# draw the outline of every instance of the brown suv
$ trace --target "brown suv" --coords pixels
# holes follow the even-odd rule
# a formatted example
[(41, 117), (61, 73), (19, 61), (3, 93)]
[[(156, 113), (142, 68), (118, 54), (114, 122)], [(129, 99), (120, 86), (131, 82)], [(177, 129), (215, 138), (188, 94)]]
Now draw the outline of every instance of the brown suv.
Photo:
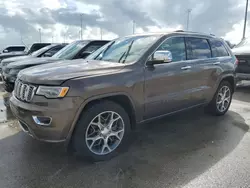
[(92, 54), (85, 60), (62, 61), (54, 64), (42, 65), (24, 70), (19, 73), (13, 94), (10, 100), (11, 108), (18, 119), (23, 130), (35, 138), (46, 142), (65, 142), (72, 146), (77, 153), (90, 157), (96, 160), (104, 160), (112, 157), (128, 143), (130, 132), (137, 124), (197, 106), (204, 105), (209, 112), (216, 115), (222, 115), (226, 113), (230, 105), (235, 86), (235, 78), (236, 58), (232, 54), (230, 49), (224, 41), (213, 36), (209, 35), (179, 31), (170, 33), (159, 34), (143, 34), (124, 37), (110, 42)]

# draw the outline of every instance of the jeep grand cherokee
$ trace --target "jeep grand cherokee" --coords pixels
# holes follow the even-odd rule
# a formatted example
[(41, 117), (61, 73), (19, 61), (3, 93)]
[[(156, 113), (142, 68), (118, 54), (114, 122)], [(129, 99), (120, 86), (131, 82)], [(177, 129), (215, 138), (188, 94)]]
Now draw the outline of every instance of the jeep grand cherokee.
[(110, 42), (92, 54), (85, 60), (78, 60), (56, 63), (52, 65), (43, 65), (21, 71), (18, 76), (14, 91), (10, 101), (12, 111), (18, 119), (23, 130), (35, 138), (47, 142), (66, 142), (79, 154), (90, 157), (95, 160), (103, 160), (111, 158), (119, 151), (125, 148), (129, 140), (130, 131), (138, 124), (170, 114), (202, 105), (206, 107), (207, 111), (215, 115), (222, 115), (226, 113), (230, 105), (235, 86), (235, 77), (236, 59), (224, 41), (213, 36), (203, 34), (186, 32), (173, 32), (160, 34), (143, 34), (124, 37)]

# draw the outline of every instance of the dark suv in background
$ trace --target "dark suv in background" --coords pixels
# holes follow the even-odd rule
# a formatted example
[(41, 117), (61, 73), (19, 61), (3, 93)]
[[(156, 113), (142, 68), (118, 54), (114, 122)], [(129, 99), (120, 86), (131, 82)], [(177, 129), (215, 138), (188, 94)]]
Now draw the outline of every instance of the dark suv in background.
[(23, 45), (11, 45), (13, 46), (9, 46), (3, 49), (0, 53), (1, 54), (2, 53), (17, 52), (23, 52), (24, 51), (26, 47)]
[(9, 64), (3, 68), (3, 74), (2, 72), (5, 81), (5, 85), (6, 91), (11, 92), (13, 91), (14, 85), (18, 72), (23, 69), (34, 66), (42, 64), (52, 63), (61, 60), (69, 60), (76, 59), (85, 58), (90, 54), (110, 41), (100, 40), (87, 40), (85, 41), (76, 41), (71, 43), (63, 48), (51, 57), (35, 58), (26, 59), (14, 62)]
[(28, 55), (23, 56), (19, 56), (15, 57), (7, 58), (1, 61), (2, 72), (1, 70), (2, 79), (4, 82), (4, 89), (8, 92), (12, 92), (14, 87), (14, 84), (16, 77), (11, 76), (17, 74), (15, 69), (12, 69), (11, 72), (7, 72), (6, 69), (7, 65), (13, 62), (21, 61), (21, 62), (25, 60), (25, 61), (34, 59), (35, 58), (46, 57), (50, 57), (52, 56), (67, 45), (68, 44), (51, 44), (36, 51)]
[(109, 43), (92, 54), (85, 59), (62, 62), (38, 66), (21, 71), (18, 76), (13, 94), (10, 100), (11, 109), (19, 121), (23, 130), (35, 138), (47, 142), (67, 142), (78, 154), (89, 157), (95, 160), (103, 160), (111, 158), (119, 151), (125, 148), (129, 141), (130, 131), (138, 124), (198, 106), (205, 106), (207, 111), (215, 115), (222, 115), (226, 113), (230, 105), (235, 88), (235, 78), (236, 58), (224, 41), (213, 36), (199, 33), (181, 32), (174, 32), (170, 33), (134, 35), (117, 39)]
[(237, 81), (250, 80), (250, 40), (248, 39), (246, 39), (242, 41), (236, 46), (232, 50), (234, 54), (238, 60), (238, 65), (236, 71)]
[(27, 50), (19, 52), (14, 52), (4, 53), (0, 54), (0, 61), (6, 58), (14, 57), (18, 56), (22, 56), (27, 55), (33, 53), (33, 52), (38, 50), (46, 46), (52, 44), (50, 43), (36, 43), (32, 44), (28, 49), (27, 47)]

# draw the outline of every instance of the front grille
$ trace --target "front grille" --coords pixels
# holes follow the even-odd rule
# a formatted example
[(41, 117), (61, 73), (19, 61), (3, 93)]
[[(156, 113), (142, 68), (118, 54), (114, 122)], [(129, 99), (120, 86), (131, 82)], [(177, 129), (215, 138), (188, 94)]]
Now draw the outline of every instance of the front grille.
[(14, 95), (20, 100), (24, 101), (29, 102), (31, 101), (34, 95), (36, 88), (35, 86), (29, 84), (25, 84), (20, 81), (21, 80), (16, 80), (15, 85), (14, 91)]

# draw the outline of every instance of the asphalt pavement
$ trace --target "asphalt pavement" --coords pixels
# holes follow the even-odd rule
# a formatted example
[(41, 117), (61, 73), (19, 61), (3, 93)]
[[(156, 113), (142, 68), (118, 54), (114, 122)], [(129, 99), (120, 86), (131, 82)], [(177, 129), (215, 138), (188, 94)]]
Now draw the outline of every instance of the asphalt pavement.
[(177, 187), (204, 188), (209, 187), (224, 188), (250, 188), (250, 135), (249, 131), (250, 121), (250, 85), (245, 85), (238, 88), (229, 111), (224, 117), (215, 117), (205, 114), (201, 108), (179, 114), (146, 124), (142, 125), (135, 131), (131, 145), (126, 152), (109, 161), (95, 163), (91, 163), (66, 153), (62, 145), (43, 143), (35, 140), (21, 131), (11, 113), (3, 104), (3, 100), (7, 95), (0, 91), (0, 188), (79, 188), (92, 187), (96, 188), (100, 187), (105, 188), (168, 188)]

